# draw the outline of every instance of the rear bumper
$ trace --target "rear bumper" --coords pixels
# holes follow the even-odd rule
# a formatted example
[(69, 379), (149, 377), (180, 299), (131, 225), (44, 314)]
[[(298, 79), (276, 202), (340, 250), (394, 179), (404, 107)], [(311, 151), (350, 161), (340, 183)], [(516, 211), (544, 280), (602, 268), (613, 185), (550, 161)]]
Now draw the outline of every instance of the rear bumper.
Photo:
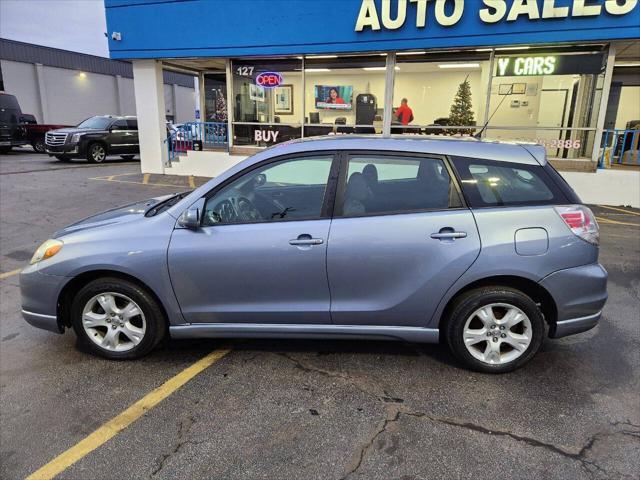
[(560, 321), (557, 321), (555, 326), (551, 328), (550, 337), (553, 338), (559, 338), (587, 331), (593, 328), (597, 325), (602, 313), (601, 311), (594, 314), (584, 317)]
[(596, 326), (601, 316), (602, 311), (607, 299), (607, 281), (608, 275), (605, 269), (598, 263), (557, 271), (543, 279), (540, 283), (554, 298), (557, 309), (557, 322), (551, 326), (549, 336), (553, 339), (586, 331)]

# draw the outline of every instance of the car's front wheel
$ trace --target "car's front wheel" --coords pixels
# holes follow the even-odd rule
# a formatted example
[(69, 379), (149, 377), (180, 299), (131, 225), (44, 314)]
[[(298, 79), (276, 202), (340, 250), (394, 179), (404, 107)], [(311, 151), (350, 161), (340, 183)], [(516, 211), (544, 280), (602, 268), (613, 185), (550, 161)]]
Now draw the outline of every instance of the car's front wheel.
[(32, 146), (35, 152), (38, 153), (46, 153), (46, 147), (43, 139), (37, 139), (32, 142)]
[(163, 312), (157, 302), (149, 292), (132, 282), (117, 278), (105, 278), (92, 281), (76, 294), (71, 306), (72, 324), (81, 345), (93, 353), (111, 359), (127, 359), (138, 358), (147, 354), (162, 340), (166, 332), (166, 323)]
[(445, 325), (445, 333), (448, 344), (456, 357), (473, 370), (489, 373), (502, 373), (512, 371), (527, 363), (539, 349), (542, 343), (545, 331), (544, 318), (536, 303), (528, 296), (519, 290), (506, 287), (496, 286), (475, 289), (465, 293), (456, 300)]
[(87, 160), (92, 163), (102, 163), (106, 159), (107, 153), (106, 148), (103, 144), (99, 143), (94, 143), (88, 146), (87, 153)]

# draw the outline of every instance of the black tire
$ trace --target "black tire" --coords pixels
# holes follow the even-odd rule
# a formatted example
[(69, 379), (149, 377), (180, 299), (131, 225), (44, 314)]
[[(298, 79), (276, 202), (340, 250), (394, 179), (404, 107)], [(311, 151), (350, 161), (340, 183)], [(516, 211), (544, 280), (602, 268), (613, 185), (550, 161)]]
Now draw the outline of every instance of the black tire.
[[(445, 321), (443, 332), (450, 348), (457, 359), (473, 370), (486, 373), (505, 373), (518, 369), (529, 361), (541, 347), (545, 333), (545, 322), (541, 311), (532, 299), (521, 291), (512, 288), (500, 286), (489, 286), (472, 290), (461, 295), (455, 302), (449, 316)], [(492, 364), (481, 360), (472, 355), (465, 344), (464, 337), (465, 323), (477, 310), (491, 304), (507, 304), (518, 309), (527, 316), (531, 326), (531, 337), (530, 342), (524, 351), (515, 359), (501, 363)], [(486, 340), (485, 347), (489, 348), (489, 341), (504, 343), (499, 339), (502, 332), (498, 331)], [(513, 349), (508, 343), (504, 349)], [(481, 341), (478, 349), (483, 349)]]
[(31, 145), (36, 153), (42, 153), (42, 154), (46, 153), (46, 147), (43, 139), (38, 139), (34, 141), (33, 141)]
[(55, 158), (60, 161), (62, 162), (66, 162), (70, 160), (70, 157), (63, 155), (55, 155)]
[(89, 145), (87, 149), (87, 158), (88, 162), (93, 163), (102, 163), (106, 160), (107, 152), (106, 146), (103, 143), (97, 142)]
[[(147, 290), (132, 282), (120, 278), (106, 277), (92, 281), (80, 290), (73, 299), (71, 309), (71, 321), (79, 342), (81, 349), (102, 357), (115, 360), (135, 359), (145, 356), (159, 344), (167, 334), (167, 322), (162, 310), (153, 296)], [(109, 292), (124, 295), (132, 300), (138, 305), (145, 317), (146, 329), (142, 338), (139, 343), (129, 350), (123, 351), (108, 350), (100, 346), (91, 339), (82, 324), (83, 311), (88, 302), (97, 295)]]
[(126, 154), (124, 155), (120, 155), (120, 157), (124, 160), (128, 160), (128, 161), (132, 160), (135, 156), (134, 154)]

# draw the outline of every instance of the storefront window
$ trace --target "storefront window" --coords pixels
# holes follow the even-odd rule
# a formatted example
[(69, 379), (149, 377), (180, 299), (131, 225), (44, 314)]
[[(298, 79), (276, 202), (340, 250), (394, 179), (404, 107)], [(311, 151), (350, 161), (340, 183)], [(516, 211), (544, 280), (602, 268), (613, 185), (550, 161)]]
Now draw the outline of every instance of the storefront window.
[(227, 122), (228, 118), (226, 77), (224, 73), (209, 73), (204, 74), (205, 122), (217, 122), (222, 123)]
[(233, 141), (235, 145), (259, 146), (264, 147), (292, 139), (301, 137), (302, 124), (302, 58), (288, 58), (257, 61), (234, 60), (231, 65), (233, 77), (233, 95), (231, 108), (233, 108)]
[(474, 126), (482, 124), (486, 101), (486, 95), (489, 76), (489, 53), (453, 54), (426, 54), (422, 52), (397, 52), (393, 101), (392, 133), (435, 134), (470, 134), (476, 131)]
[(533, 141), (545, 146), (550, 158), (590, 158), (593, 145), (604, 76), (604, 56), (600, 53), (586, 53), (564, 54), (541, 53), (522, 55), (496, 56), (490, 101), (491, 121), (487, 136), (494, 139)]
[(310, 57), (305, 57), (305, 136), (358, 133), (362, 134), (375, 133), (382, 133), (383, 110), (385, 85), (386, 57), (385, 53), (369, 56), (351, 56), (339, 57), (334, 55)]

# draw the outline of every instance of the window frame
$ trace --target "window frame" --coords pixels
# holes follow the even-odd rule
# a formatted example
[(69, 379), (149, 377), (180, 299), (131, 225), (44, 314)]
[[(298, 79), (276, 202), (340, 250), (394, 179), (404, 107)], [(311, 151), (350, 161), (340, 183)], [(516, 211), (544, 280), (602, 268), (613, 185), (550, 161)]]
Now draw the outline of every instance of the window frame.
[[(126, 119), (115, 119), (108, 127), (109, 131), (121, 132), (130, 130)], [(118, 122), (123, 122), (125, 128), (118, 128), (121, 126), (116, 124), (120, 123)]]
[(302, 160), (306, 158), (315, 158), (319, 156), (323, 156), (332, 157), (327, 182), (321, 207), (320, 217), (286, 218), (268, 220), (250, 221), (231, 223), (218, 223), (214, 225), (203, 225), (204, 215), (200, 215), (199, 226), (202, 228), (215, 228), (228, 226), (265, 224), (266, 225), (276, 223), (331, 219), (335, 201), (337, 181), (340, 163), (339, 152), (335, 150), (317, 150), (315, 151), (307, 151), (287, 154), (271, 157), (254, 164), (238, 172), (210, 190), (201, 198), (204, 200), (203, 207), (203, 213), (209, 199), (214, 197), (222, 190), (230, 184), (247, 174), (255, 170), (262, 168), (266, 166), (288, 160)]
[[(337, 183), (337, 189), (334, 201), (333, 218), (341, 218), (345, 219), (352, 218), (377, 217), (382, 216), (450, 211), (465, 210), (469, 208), (449, 159), (446, 155), (421, 152), (412, 152), (389, 150), (380, 151), (372, 150), (344, 150), (339, 152), (340, 160), (340, 171)], [(406, 209), (382, 212), (375, 212), (350, 215), (343, 214), (343, 207), (346, 193), (349, 159), (353, 156), (388, 157), (405, 157), (408, 159), (424, 159), (441, 160), (446, 169), (451, 181), (460, 201), (460, 205), (455, 207), (439, 208)]]
[(526, 170), (529, 168), (538, 169), (540, 173), (539, 177), (552, 194), (554, 198), (547, 200), (533, 200), (491, 204), (484, 201), (476, 185), (470, 184), (466, 190), (461, 188), (465, 200), (471, 209), (500, 208), (529, 207), (527, 206), (546, 206), (572, 203), (563, 190), (549, 174), (544, 167), (544, 166), (538, 163), (534, 164), (504, 161), (473, 157), (459, 156), (451, 156), (450, 161), (460, 187), (465, 179), (469, 180), (466, 175), (461, 174), (466, 172), (460, 172), (456, 163), (463, 162), (468, 165), (474, 162), (482, 165), (512, 168)]

